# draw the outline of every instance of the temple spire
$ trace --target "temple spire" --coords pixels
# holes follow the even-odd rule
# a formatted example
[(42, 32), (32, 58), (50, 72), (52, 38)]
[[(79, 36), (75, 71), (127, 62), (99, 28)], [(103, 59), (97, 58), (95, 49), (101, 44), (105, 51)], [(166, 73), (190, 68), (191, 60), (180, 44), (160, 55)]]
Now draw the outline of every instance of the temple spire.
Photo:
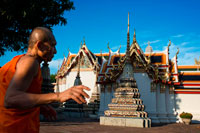
[(78, 68), (77, 77), (80, 77), (80, 57), (79, 55), (78, 64)]
[(128, 14), (128, 29), (127, 33), (129, 34), (129, 11)]
[(129, 28), (129, 12), (128, 14), (128, 25), (127, 38), (127, 43), (126, 56), (126, 62), (130, 62), (130, 41)]
[(81, 85), (82, 85), (82, 83), (80, 79), (80, 68), (81, 58), (79, 54), (78, 59), (78, 69), (76, 78), (74, 82), (74, 86)]
[(129, 28), (129, 11), (128, 14), (128, 24), (127, 37), (127, 47), (126, 54), (128, 52), (129, 54), (130, 45), (130, 41)]

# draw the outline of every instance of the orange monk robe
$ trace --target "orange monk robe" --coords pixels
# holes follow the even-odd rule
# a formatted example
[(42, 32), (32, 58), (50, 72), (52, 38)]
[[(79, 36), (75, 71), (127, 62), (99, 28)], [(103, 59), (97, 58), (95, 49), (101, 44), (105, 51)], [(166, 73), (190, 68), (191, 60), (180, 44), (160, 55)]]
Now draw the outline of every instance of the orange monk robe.
[[(4, 99), (6, 91), (13, 76), (16, 70), (16, 65), (19, 60), (24, 55), (20, 55), (15, 57), (1, 68), (0, 69), (0, 133), (39, 133), (39, 117), (40, 109), (39, 107), (35, 107), (35, 108), (20, 110), (22, 109), (6, 109), (4, 106)], [(38, 69), (38, 73), (36, 77), (35, 76), (31, 84), (27, 90), (28, 93), (40, 94), (41, 92), (41, 87), (42, 81), (41, 70), (39, 66)]]

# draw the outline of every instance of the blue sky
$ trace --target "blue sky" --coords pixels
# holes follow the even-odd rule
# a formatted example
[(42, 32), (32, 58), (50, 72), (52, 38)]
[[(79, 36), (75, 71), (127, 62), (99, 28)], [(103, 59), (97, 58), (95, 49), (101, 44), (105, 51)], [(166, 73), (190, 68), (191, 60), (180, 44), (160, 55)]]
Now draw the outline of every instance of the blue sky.
[[(120, 44), (122, 45), (121, 52), (125, 52), (125, 48), (127, 36), (127, 21), (128, 11), (130, 14), (130, 39), (132, 43), (134, 27), (136, 30), (136, 38), (143, 51), (145, 50), (148, 41), (150, 41), (154, 52), (163, 51), (167, 45), (170, 39), (172, 42), (170, 49), (170, 58), (174, 57), (178, 47), (180, 50), (178, 57), (178, 65), (194, 65), (194, 58), (199, 59), (200, 53), (200, 7), (199, 9), (200, 1), (198, 0), (72, 0), (76, 9), (69, 12), (65, 12), (64, 16), (67, 18), (68, 23), (64, 26), (55, 26), (53, 32), (58, 43), (56, 47), (58, 52), (50, 64), (51, 73), (56, 73), (59, 64), (61, 65), (63, 58), (63, 54), (68, 55), (68, 48), (73, 53), (77, 53), (79, 49), (81, 41), (85, 38), (87, 47), (94, 53), (99, 53), (101, 49), (104, 52), (108, 52), (107, 44), (109, 43), (110, 48), (114, 51), (118, 49)], [(5, 56), (0, 57), (0, 67), (14, 56), (22, 53), (10, 52), (6, 52)]]

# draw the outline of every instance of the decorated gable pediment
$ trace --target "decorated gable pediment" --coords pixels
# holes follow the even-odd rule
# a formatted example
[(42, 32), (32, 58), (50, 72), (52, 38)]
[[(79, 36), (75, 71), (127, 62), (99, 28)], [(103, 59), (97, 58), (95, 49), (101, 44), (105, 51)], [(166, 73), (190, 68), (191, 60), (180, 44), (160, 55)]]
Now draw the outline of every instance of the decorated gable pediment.
[(88, 69), (95, 71), (98, 71), (100, 66), (100, 64), (98, 62), (98, 58), (86, 47), (85, 42), (84, 43), (79, 50), (80, 51), (76, 54), (71, 55), (70, 51), (68, 57), (69, 58), (67, 58), (65, 62), (66, 62), (64, 66), (63, 64), (61, 68), (58, 72), (57, 77), (62, 77), (72, 70), (76, 70), (78, 66), (78, 62), (80, 62), (80, 67), (83, 71), (85, 69), (89, 70)]
[[(79, 58), (77, 62), (80, 61), (80, 68), (83, 69), (91, 68), (92, 70), (93, 66), (92, 63), (91, 63), (87, 57), (88, 56), (84, 56), (84, 55), (80, 58)], [(77, 63), (74, 68), (71, 69), (77, 69), (78, 67), (78, 63)]]
[[(106, 70), (104, 69), (106, 71), (100, 71), (99, 80), (98, 78), (98, 83), (103, 83), (116, 82), (116, 81), (120, 75), (121, 75), (124, 68), (125, 60), (127, 60), (126, 58), (130, 58), (130, 64), (132, 65), (134, 73), (135, 72), (142, 72), (147, 73), (150, 78), (151, 78), (153, 82), (160, 82), (165, 83), (170, 80), (169, 75), (170, 77), (169, 70), (169, 63), (167, 55), (168, 55), (168, 49), (171, 42), (169, 44), (167, 48), (167, 52), (159, 53), (149, 53), (145, 54), (140, 47), (136, 40), (136, 37), (135, 32), (134, 30), (134, 35), (133, 42), (128, 51), (129, 56), (127, 57), (127, 53), (125, 54), (120, 54), (111, 56), (107, 62)], [(127, 43), (129, 43), (129, 34), (127, 37)], [(105, 68), (105, 66), (102, 67)]]

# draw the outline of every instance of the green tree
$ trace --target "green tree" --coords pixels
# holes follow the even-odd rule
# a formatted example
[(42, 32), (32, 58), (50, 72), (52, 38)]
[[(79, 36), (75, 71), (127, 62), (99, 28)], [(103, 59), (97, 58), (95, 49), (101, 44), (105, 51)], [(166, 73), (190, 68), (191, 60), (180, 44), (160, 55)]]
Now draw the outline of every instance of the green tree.
[(55, 83), (56, 81), (55, 76), (56, 78), (56, 74), (52, 74), (51, 73), (50, 78), (51, 83)]
[(75, 9), (72, 2), (69, 0), (0, 0), (0, 56), (4, 55), (5, 51), (23, 51), (27, 49), (28, 43), (28, 39), (29, 35), (33, 28), (37, 27), (38, 26), (42, 26), (50, 28), (52, 30), (53, 25), (59, 25), (57, 24), (63, 25), (67, 24), (67, 20), (63, 16), (64, 12), (66, 11), (70, 11), (71, 9)]

